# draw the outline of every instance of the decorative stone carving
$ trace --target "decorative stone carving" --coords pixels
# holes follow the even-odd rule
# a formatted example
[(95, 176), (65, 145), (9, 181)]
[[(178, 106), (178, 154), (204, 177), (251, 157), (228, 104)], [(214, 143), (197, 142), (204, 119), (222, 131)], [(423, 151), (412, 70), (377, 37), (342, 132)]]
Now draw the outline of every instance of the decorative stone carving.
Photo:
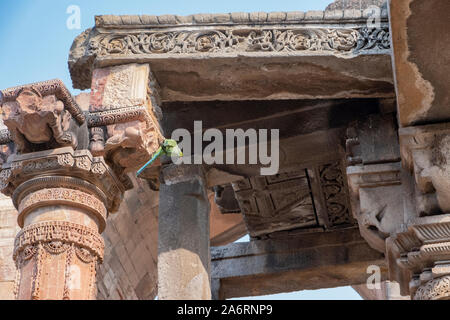
[[(184, 58), (207, 54), (211, 57), (228, 57), (246, 54), (264, 57), (302, 55), (330, 55), (352, 57), (359, 54), (390, 53), (389, 29), (386, 12), (382, 12), (382, 24), (380, 28), (367, 28), (367, 17), (363, 17), (360, 11), (337, 11), (330, 12), (314, 11), (305, 13), (301, 12), (255, 13), (237, 13), (213, 15), (197, 15), (184, 17), (167, 15), (159, 17), (153, 16), (96, 16), (96, 27), (85, 31), (74, 40), (69, 57), (69, 66), (74, 86), (81, 89), (90, 88), (91, 77), (97, 61), (116, 60), (124, 57), (141, 63), (164, 57), (169, 58), (175, 55)], [(345, 27), (336, 26), (333, 21), (343, 24), (348, 23)]]
[(0, 172), (2, 192), (12, 197), (14, 204), (19, 211), (18, 224), (24, 229), (16, 236), (14, 256), (18, 270), (16, 297), (19, 299), (95, 299), (95, 281), (96, 265), (103, 260), (103, 241), (100, 234), (105, 228), (108, 213), (117, 210), (123, 193), (127, 187), (116, 174), (105, 162), (102, 157), (93, 157), (88, 150), (74, 150), (70, 147), (10, 156), (7, 163), (3, 164)]
[(297, 227), (313, 226), (317, 225), (315, 214), (305, 171), (299, 171), (280, 174), (274, 176), (260, 176), (238, 181), (232, 184), (242, 213), (248, 229), (251, 236), (255, 237), (263, 235), (267, 233), (279, 231)]
[[(159, 128), (158, 122), (153, 114), (151, 100), (148, 96), (148, 80), (150, 71), (148, 65), (131, 64), (114, 67), (96, 69), (93, 75), (90, 113), (88, 117), (88, 127), (105, 126), (104, 138), (98, 129), (91, 131), (91, 141), (96, 140), (91, 145), (96, 155), (102, 155), (109, 159), (125, 172), (134, 171), (148, 161), (164, 140)], [(101, 139), (105, 139), (104, 146)]]
[(448, 241), (450, 238), (450, 214), (418, 218), (409, 221), (407, 229), (399, 229), (397, 234), (393, 238), (393, 247), (391, 248), (398, 265), (411, 273), (411, 280), (409, 284), (409, 292), (414, 299), (449, 299), (450, 293), (448, 290), (448, 276), (450, 273), (450, 266), (448, 262), (450, 258), (450, 244)]
[(385, 240), (403, 223), (404, 209), (402, 199), (404, 190), (402, 186), (401, 175), (400, 155), (394, 114), (386, 114), (380, 115), (376, 114), (359, 121), (355, 121), (347, 130), (346, 144), (347, 158), (347, 175), (353, 214), (358, 221), (361, 234), (373, 248), (381, 252), (386, 252)]
[(273, 176), (257, 176), (232, 183), (236, 198), (251, 236), (260, 237), (276, 232), (304, 228), (332, 229), (353, 226), (356, 221), (352, 218), (343, 168), (341, 162), (337, 161), (332, 163), (319, 165), (309, 169), (300, 169), (293, 171), (280, 173)]
[(357, 166), (351, 166), (347, 167), (347, 174), (351, 196), (352, 210), (358, 222), (361, 234), (369, 244), (373, 248), (381, 252), (386, 252), (385, 240), (403, 223), (403, 203), (398, 199), (402, 199), (403, 193), (400, 174), (402, 166), (398, 163), (392, 163)]
[[(11, 197), (18, 212), (18, 225), (23, 228), (16, 238), (14, 256), (18, 271), (16, 286), (17, 299), (94, 299), (96, 291), (95, 284), (96, 265), (103, 260), (103, 241), (100, 234), (105, 228), (108, 214), (118, 210), (124, 191), (132, 187), (132, 183), (124, 171), (147, 161), (163, 139), (156, 122), (148, 110), (147, 98), (148, 65), (107, 69), (106, 78), (96, 78), (97, 86), (92, 98), (91, 112), (83, 113), (61, 81), (55, 80), (0, 91), (4, 122), (8, 129), (1, 131), (0, 140), (7, 145), (3, 150), (0, 172), (0, 191)], [(130, 101), (139, 105), (127, 106)]]
[(85, 121), (85, 117), (70, 94), (64, 86), (58, 79), (9, 89), (2, 91), (2, 101), (3, 119), (4, 123), (9, 129), (10, 135), (16, 146), (19, 153), (23, 153), (63, 146), (71, 146), (77, 149), (78, 143), (77, 137), (81, 134), (77, 131), (86, 130), (85, 126), (81, 127)]
[(329, 221), (332, 226), (346, 225), (354, 223), (349, 206), (348, 195), (346, 190), (345, 175), (342, 171), (342, 165), (339, 161), (334, 163), (319, 166), (318, 171), (320, 179), (320, 183), (326, 208), (328, 213), (328, 217)]
[(158, 54), (226, 53), (239, 52), (287, 52), (330, 51), (336, 53), (353, 53), (362, 50), (378, 49), (385, 50), (390, 49), (389, 34), (388, 27), (381, 29), (370, 29), (366, 28), (354, 29), (349, 28), (331, 29), (320, 28), (288, 29), (239, 29), (235, 30), (223, 29), (216, 30), (155, 32), (123, 35), (104, 35), (90, 40), (87, 49), (88, 53), (96, 56), (115, 55)]
[(416, 211), (415, 216), (426, 216), (446, 213), (450, 213), (450, 142), (450, 125), (447, 123), (441, 124), (401, 128), (399, 131), (400, 138), (401, 152), (404, 165), (414, 177), (414, 182)]
[[(17, 235), (15, 242), (14, 259), (19, 270), (16, 282), (16, 299), (23, 299), (47, 299), (94, 299), (96, 294), (95, 279), (96, 265), (103, 260), (104, 241), (97, 231), (81, 225), (65, 221), (49, 221), (33, 224), (26, 227)], [(62, 277), (64, 286), (60, 286), (58, 277)], [(56, 269), (55, 266), (61, 266)]]
[[(118, 177), (116, 173), (107, 165), (102, 157), (93, 157), (88, 150), (79, 150), (75, 151), (70, 147), (32, 153), (23, 155), (14, 155), (10, 157), (8, 162), (2, 166), (0, 173), (0, 182), (1, 192), (13, 198), (13, 203), (19, 208), (20, 201), (32, 191), (47, 188), (57, 188), (60, 186), (67, 187), (69, 184), (71, 189), (78, 190), (84, 193), (93, 194), (103, 202), (105, 202), (106, 207), (109, 212), (114, 212), (117, 210), (121, 200), (121, 195), (129, 186), (129, 178), (126, 176)], [(124, 183), (120, 182), (124, 179)]]

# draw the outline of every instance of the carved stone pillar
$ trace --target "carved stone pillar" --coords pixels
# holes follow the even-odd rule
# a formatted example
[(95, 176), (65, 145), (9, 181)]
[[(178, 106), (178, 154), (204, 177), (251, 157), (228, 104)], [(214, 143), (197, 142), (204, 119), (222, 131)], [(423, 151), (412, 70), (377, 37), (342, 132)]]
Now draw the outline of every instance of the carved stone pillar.
[(389, 254), (403, 270), (409, 272), (410, 277), (409, 288), (405, 288), (414, 299), (450, 299), (450, 241), (450, 123), (403, 128), (399, 130), (402, 157), (404, 165), (411, 174), (411, 193), (409, 213), (405, 218), (405, 225), (397, 230), (397, 234), (393, 236)]
[(51, 150), (11, 156), (6, 164), (2, 165), (2, 192), (12, 197), (14, 204), (19, 211), (18, 224), (22, 229), (15, 239), (14, 257), (19, 273), (17, 281), (16, 294), (18, 299), (94, 299), (96, 294), (95, 281), (96, 264), (102, 261), (104, 243), (100, 234), (105, 228), (108, 211), (116, 210), (125, 187), (102, 158), (93, 157), (88, 150), (73, 150), (70, 146)]
[(0, 175), (0, 191), (11, 197), (19, 213), (18, 224), (22, 229), (15, 239), (14, 258), (18, 271), (16, 283), (16, 295), (18, 299), (94, 299), (96, 294), (95, 277), (97, 264), (102, 262), (104, 243), (100, 234), (105, 228), (108, 214), (117, 210), (125, 190), (133, 186), (125, 173), (144, 163), (161, 137), (158, 128), (146, 108), (146, 82), (132, 77), (120, 82), (122, 86), (115, 87), (118, 99), (109, 101), (119, 103), (131, 96), (126, 93), (132, 80), (134, 85), (143, 87), (144, 97), (142, 101), (143, 106), (137, 106), (133, 109), (107, 111), (83, 112), (59, 79), (0, 91), (4, 123), (9, 129), (2, 131), (3, 154)]
[(158, 222), (158, 296), (160, 300), (207, 300), (211, 299), (209, 224), (209, 214), (210, 208), (206, 190), (206, 185), (201, 168), (190, 166), (184, 170), (179, 165), (178, 168), (166, 168), (164, 172), (175, 170), (175, 173), (164, 174), (165, 184), (160, 185), (160, 198)]

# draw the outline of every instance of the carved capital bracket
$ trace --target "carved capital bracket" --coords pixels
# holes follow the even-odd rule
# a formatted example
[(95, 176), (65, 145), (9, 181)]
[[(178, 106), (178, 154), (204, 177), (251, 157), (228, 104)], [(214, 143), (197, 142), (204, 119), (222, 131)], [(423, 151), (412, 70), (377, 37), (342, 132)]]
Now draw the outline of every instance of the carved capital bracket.
[[(0, 92), (3, 121), (9, 130), (9, 136), (13, 140), (15, 147), (17, 153), (26, 153), (46, 149), (50, 149), (65, 146), (70, 146), (74, 148), (80, 147), (82, 148), (86, 147), (86, 132), (85, 115), (79, 107), (72, 96), (65, 87), (61, 80), (57, 79), (7, 89)], [(1, 134), (6, 138), (7, 134)]]
[(130, 65), (97, 70), (89, 111), (82, 111), (60, 80), (52, 80), (13, 88), (0, 91), (3, 120), (8, 129), (1, 130), (0, 192), (11, 197), (18, 212), (18, 225), (24, 229), (16, 236), (14, 257), (18, 270), (16, 285), (16, 298), (21, 299), (94, 299), (96, 294), (95, 281), (96, 267), (103, 259), (103, 241), (99, 233), (104, 231), (108, 214), (117, 211), (125, 191), (133, 187), (126, 173), (145, 163), (157, 149), (163, 140), (156, 120), (151, 112), (148, 84), (149, 70), (147, 65)]
[(97, 156), (102, 156), (109, 160), (120, 172), (134, 172), (149, 160), (163, 142), (164, 138), (153, 110), (151, 91), (149, 84), (150, 70), (147, 64), (128, 64), (118, 66), (95, 69), (93, 73), (92, 86), (88, 119), (88, 127), (92, 128), (90, 150)]
[(364, 120), (356, 121), (347, 129), (346, 149), (347, 153), (347, 175), (353, 214), (358, 222), (361, 234), (373, 248), (381, 252), (386, 252), (385, 240), (395, 231), (403, 221), (403, 205), (402, 201), (403, 191), (401, 177), (401, 169), (399, 149), (395, 119), (392, 113), (387, 113), (382, 115), (371, 115)]
[(386, 252), (385, 240), (392, 233), (403, 223), (403, 204), (401, 200), (403, 192), (400, 175), (402, 165), (398, 162), (393, 163), (356, 166), (351, 166), (347, 167), (347, 173), (352, 210), (358, 222), (361, 234), (369, 244), (373, 248), (381, 252)]
[(401, 228), (393, 238), (391, 250), (398, 266), (410, 273), (409, 292), (414, 299), (448, 299), (450, 295), (447, 284), (450, 273), (450, 266), (448, 262), (450, 258), (450, 214), (436, 216), (417, 218), (409, 221), (407, 227)]

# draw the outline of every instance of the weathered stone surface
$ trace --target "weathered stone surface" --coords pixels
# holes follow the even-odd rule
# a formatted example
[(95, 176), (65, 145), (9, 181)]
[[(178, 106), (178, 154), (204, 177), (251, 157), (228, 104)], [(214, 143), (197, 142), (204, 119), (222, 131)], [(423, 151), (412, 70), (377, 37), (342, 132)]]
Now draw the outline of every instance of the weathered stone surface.
[(15, 144), (17, 153), (25, 153), (38, 150), (36, 144), (41, 149), (48, 149), (66, 146), (70, 146), (74, 148), (86, 146), (86, 134), (85, 117), (73, 98), (60, 80), (56, 79), (48, 81), (36, 83), (24, 86), (6, 89), (0, 92), (2, 110), (3, 114), (3, 122), (9, 130), (11, 137)]
[(422, 1), (418, 0), (408, 0), (406, 1), (390, 1), (390, 18), (393, 43), (399, 118), (400, 126), (406, 126), (446, 120), (450, 119), (449, 81), (450, 67), (447, 55), (442, 53), (450, 51), (450, 36), (449, 32), (443, 32), (441, 36), (436, 36), (436, 30), (448, 30), (448, 14), (450, 10), (450, 2), (443, 0)]
[(401, 168), (400, 163), (393, 163), (356, 166), (351, 166), (347, 167), (347, 174), (350, 190), (353, 213), (358, 221), (361, 234), (367, 241), (371, 247), (381, 252), (386, 252), (386, 247), (385, 240), (399, 228), (404, 221), (404, 209), (403, 202), (398, 199), (402, 199), (404, 191), (401, 184)]
[(137, 106), (142, 106), (146, 105), (147, 99), (147, 90), (148, 84), (149, 66), (145, 64), (131, 64), (108, 68), (98, 69), (94, 70), (91, 92), (90, 111), (103, 111), (111, 109), (123, 108)]
[(0, 273), (0, 300), (11, 300), (15, 299), (14, 288), (14, 284), (16, 277), (16, 268), (13, 259), (14, 237), (20, 229), (16, 222), (17, 212), (11, 200), (2, 194), (0, 194)]

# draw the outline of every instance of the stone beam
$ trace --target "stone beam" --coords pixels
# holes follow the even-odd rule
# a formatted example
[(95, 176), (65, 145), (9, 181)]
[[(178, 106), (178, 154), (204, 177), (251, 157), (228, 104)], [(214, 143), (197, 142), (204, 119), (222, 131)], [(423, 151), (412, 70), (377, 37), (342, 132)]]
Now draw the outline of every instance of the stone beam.
[[(358, 10), (334, 10), (330, 11), (295, 12), (214, 14), (185, 16), (166, 15), (162, 16), (97, 16), (95, 27), (84, 32), (74, 40), (70, 53), (69, 65), (74, 87), (82, 89), (90, 87), (93, 69), (136, 62), (149, 64), (159, 88), (161, 101), (261, 100), (284, 99), (371, 97), (394, 97), (394, 91), (390, 58), (390, 45), (387, 12), (381, 10), (381, 27), (376, 29), (367, 27), (368, 14)], [(324, 89), (324, 79), (329, 86)]]
[(346, 229), (331, 232), (309, 233), (280, 239), (258, 240), (245, 243), (235, 243), (225, 246), (212, 248), (211, 255), (211, 273), (213, 288), (217, 291), (212, 294), (221, 299), (262, 295), (303, 290), (308, 290), (366, 283), (368, 277), (367, 268), (370, 264), (380, 266), (382, 273), (382, 279), (386, 279), (386, 272), (383, 255), (369, 247), (359, 234), (358, 229)]

